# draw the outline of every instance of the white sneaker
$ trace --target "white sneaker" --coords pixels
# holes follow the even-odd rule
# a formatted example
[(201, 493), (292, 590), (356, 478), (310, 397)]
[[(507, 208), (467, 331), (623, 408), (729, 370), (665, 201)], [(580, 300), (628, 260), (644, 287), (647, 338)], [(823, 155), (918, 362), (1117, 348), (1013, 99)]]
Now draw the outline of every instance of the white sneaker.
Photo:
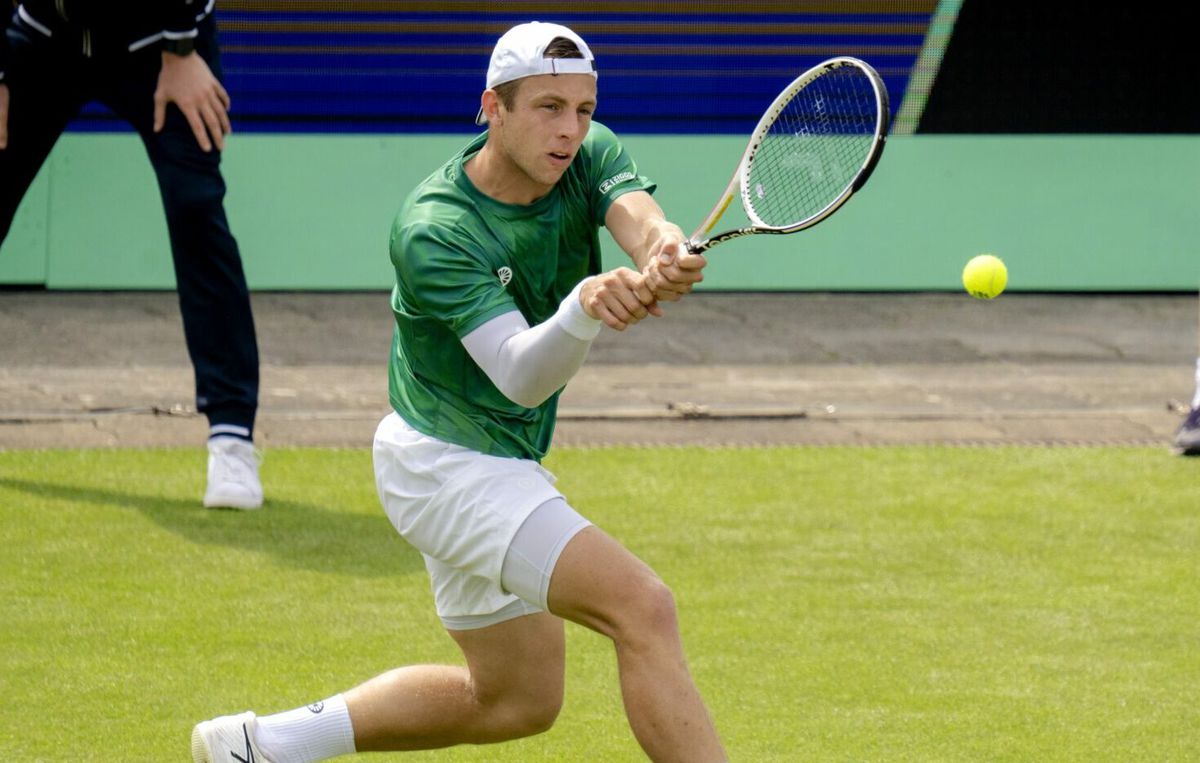
[(204, 507), (215, 508), (231, 508), (249, 510), (261, 508), (263, 500), (263, 492), (258, 472), (261, 457), (250, 442), (232, 437), (216, 437), (208, 441), (207, 487), (203, 502)]
[(270, 763), (259, 750), (255, 740), (256, 726), (256, 715), (248, 711), (237, 715), (224, 716), (199, 723), (193, 729), (191, 741), (193, 763)]

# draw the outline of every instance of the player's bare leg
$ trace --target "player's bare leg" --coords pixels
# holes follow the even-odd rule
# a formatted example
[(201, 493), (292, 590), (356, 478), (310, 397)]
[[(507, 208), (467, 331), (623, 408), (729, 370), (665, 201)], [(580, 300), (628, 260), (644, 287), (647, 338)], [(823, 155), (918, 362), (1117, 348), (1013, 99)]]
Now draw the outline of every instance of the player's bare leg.
[(354, 730), (355, 745), (358, 751), (433, 749), (462, 743), (478, 744), (503, 741), (539, 733), (551, 727), (562, 705), (565, 645), (562, 620), (545, 613), (520, 617), (477, 630), (449, 631), (466, 656), (467, 667), (428, 665), (400, 668), (380, 675), (344, 694)]
[(655, 573), (643, 562), (598, 528), (590, 527), (578, 533), (565, 547), (554, 569), (549, 588), (550, 611), (610, 637), (615, 644), (624, 706), (633, 732), (647, 755), (656, 762), (719, 763), (727, 759), (714, 727), (687, 667), (679, 632), (673, 595)]

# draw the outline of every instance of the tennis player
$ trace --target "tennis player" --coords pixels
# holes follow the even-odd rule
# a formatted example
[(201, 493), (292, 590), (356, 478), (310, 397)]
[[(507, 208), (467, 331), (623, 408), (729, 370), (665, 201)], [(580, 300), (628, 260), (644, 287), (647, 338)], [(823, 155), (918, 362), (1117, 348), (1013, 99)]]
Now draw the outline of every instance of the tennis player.
[[(593, 629), (614, 641), (625, 709), (634, 734), (650, 760), (708, 763), (727, 758), (686, 665), (671, 591), (648, 566), (570, 507), (540, 462), (550, 444), (559, 392), (580, 367), (603, 325), (620, 331), (662, 311), (659, 302), (679, 300), (701, 279), (705, 260), (680, 248), (686, 238), (651, 198), (653, 188), (608, 129), (591, 119), (597, 100), (595, 57), (581, 38), (563, 26), (533, 22), (514, 27), (501, 37), (492, 55), (477, 122), (489, 128), (416, 188), (403, 205), (392, 229), (394, 340), (389, 371), (391, 412), (378, 426), (374, 446), (376, 485), (385, 510), (397, 531), (424, 555), (438, 614), (465, 657), (465, 666), (420, 665), (395, 669), (321, 702), (262, 718), (250, 711), (198, 724), (192, 735), (195, 761), (314, 761), (358, 751), (411, 750), (504, 741), (545, 731), (554, 723), (564, 697), (564, 618)], [(637, 266), (601, 272), (598, 226), (605, 225)]]

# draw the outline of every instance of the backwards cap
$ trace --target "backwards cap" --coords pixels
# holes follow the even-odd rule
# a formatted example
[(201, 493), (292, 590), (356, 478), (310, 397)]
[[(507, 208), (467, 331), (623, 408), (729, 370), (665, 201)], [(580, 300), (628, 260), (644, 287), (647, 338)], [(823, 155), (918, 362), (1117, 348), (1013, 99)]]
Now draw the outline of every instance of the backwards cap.
[[(516, 26), (508, 30), (498, 41), (491, 56), (485, 87), (490, 89), (502, 84), (531, 76), (546, 74), (588, 74), (598, 78), (594, 57), (585, 42), (569, 28), (561, 25), (534, 21)], [(571, 40), (583, 55), (583, 59), (567, 58), (546, 58), (544, 54), (551, 41), (559, 36)], [(478, 125), (487, 124), (481, 107), (476, 119)]]

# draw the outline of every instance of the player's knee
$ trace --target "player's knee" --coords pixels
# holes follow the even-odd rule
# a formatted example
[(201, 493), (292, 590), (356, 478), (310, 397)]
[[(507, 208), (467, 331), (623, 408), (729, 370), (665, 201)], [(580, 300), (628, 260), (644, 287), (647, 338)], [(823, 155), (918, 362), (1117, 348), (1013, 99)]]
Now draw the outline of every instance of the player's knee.
[(527, 676), (527, 680), (516, 685), (508, 684), (495, 684), (491, 686), (477, 684), (473, 687), (476, 701), (486, 720), (484, 727), (488, 730), (485, 741), (492, 742), (515, 739), (539, 734), (551, 728), (558, 716), (564, 702), (564, 676), (561, 670), (543, 673), (539, 676)]
[(557, 698), (546, 697), (531, 703), (524, 707), (517, 720), (516, 725), (520, 732), (520, 736), (529, 736), (542, 733), (550, 729), (555, 722), (561, 710), (562, 700), (561, 696)]
[(620, 619), (623, 626), (619, 629), (617, 640), (629, 646), (658, 643), (664, 640), (674, 640), (678, 633), (677, 611), (674, 595), (668, 586), (659, 578), (653, 577), (641, 583), (625, 601), (625, 615)]
[(678, 624), (676, 603), (673, 593), (667, 585), (657, 578), (645, 595), (644, 610), (645, 627), (656, 635), (674, 636), (678, 631)]
[(493, 721), (492, 726), (495, 732), (495, 738), (489, 741), (501, 741), (522, 738), (542, 733), (550, 729), (556, 721), (562, 706), (562, 694), (557, 695), (533, 696), (517, 699), (510, 699), (496, 705), (492, 712)]

